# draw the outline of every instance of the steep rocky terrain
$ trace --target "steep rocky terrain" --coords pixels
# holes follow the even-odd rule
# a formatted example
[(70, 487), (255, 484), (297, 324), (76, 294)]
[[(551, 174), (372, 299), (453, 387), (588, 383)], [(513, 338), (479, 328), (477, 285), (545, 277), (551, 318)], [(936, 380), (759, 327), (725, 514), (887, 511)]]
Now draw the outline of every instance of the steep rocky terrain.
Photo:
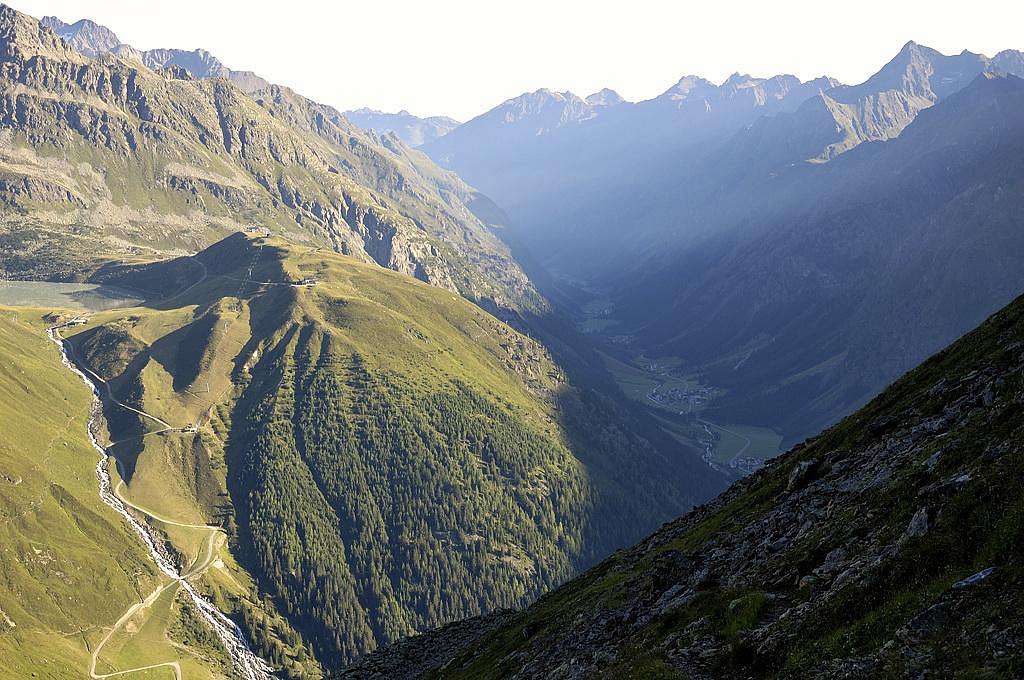
[(70, 25), (54, 16), (46, 16), (39, 21), (41, 25), (50, 29), (63, 39), (76, 51), (86, 56), (95, 58), (109, 53), (139, 62), (152, 69), (166, 69), (172, 66), (178, 66), (198, 78), (224, 78), (232, 81), (237, 87), (247, 92), (267, 87), (271, 84), (251, 71), (236, 71), (228, 68), (213, 55), (203, 49), (185, 50), (170, 48), (160, 48), (148, 50), (139, 50), (121, 41), (113, 31), (88, 19), (82, 19)]
[(896, 382), (863, 409), (738, 483), (712, 502), (693, 511), (521, 611), (453, 626), (375, 654), (342, 677), (526, 678), (899, 677), (1018, 677), (1024, 670), (1024, 618), (1021, 614), (1024, 534), (1024, 298), (1018, 299), (978, 328)]
[(245, 92), (223, 77), (197, 79), (179, 64), (155, 71), (129, 55), (86, 49), (84, 54), (33, 19), (6, 7), (0, 8), (0, 200), (9, 216), (0, 234), (5, 246), (1, 265), (9, 277), (77, 277), (112, 255), (143, 257), (193, 250), (241, 228), (265, 228), (415, 276), (494, 308), (534, 308), (542, 304), (527, 279), (489, 228), (469, 210), (477, 194), (456, 178), (433, 167), (424, 157), (408, 163), (411, 152), (396, 140), (384, 146), (346, 121), (338, 112), (275, 85)]
[[(721, 488), (723, 480), (683, 446), (662, 447), (644, 437), (631, 415), (611, 400), (566, 376), (541, 346), (455, 295), (379, 268), (308, 246), (236, 234), (194, 256), (154, 264), (108, 266), (97, 275), (103, 282), (151, 292), (152, 299), (139, 307), (98, 312), (83, 326), (66, 331), (80, 359), (112, 388), (105, 412), (126, 495), (159, 516), (224, 527), (232, 555), (254, 580), (251, 590), (211, 583), (211, 598), (242, 622), (262, 656), (291, 676), (334, 668), (384, 644), (458, 619), (525, 603)], [(184, 434), (161, 435), (159, 418)]]

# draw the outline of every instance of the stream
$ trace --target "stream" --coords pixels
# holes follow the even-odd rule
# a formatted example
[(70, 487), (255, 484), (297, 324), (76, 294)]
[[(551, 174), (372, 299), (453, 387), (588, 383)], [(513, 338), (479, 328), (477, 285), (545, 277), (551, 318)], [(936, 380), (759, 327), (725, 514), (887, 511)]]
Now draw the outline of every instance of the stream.
[(94, 430), (98, 419), (102, 413), (102, 403), (98, 387), (69, 357), (69, 348), (58, 332), (63, 326), (58, 326), (47, 329), (48, 336), (60, 349), (63, 364), (77, 375), (92, 390), (93, 398), (87, 429), (90, 442), (100, 456), (96, 472), (101, 500), (121, 515), (145, 544), (152, 560), (161, 572), (178, 583), (189, 595), (198, 612), (213, 630), (229, 654), (238, 676), (247, 680), (273, 680), (273, 669), (262, 659), (251, 651), (240, 628), (210, 602), (197, 592), (191, 583), (183, 577), (164, 547), (163, 543), (148, 526), (129, 512), (125, 504), (114, 494), (110, 475), (107, 466), (109, 455), (97, 439)]

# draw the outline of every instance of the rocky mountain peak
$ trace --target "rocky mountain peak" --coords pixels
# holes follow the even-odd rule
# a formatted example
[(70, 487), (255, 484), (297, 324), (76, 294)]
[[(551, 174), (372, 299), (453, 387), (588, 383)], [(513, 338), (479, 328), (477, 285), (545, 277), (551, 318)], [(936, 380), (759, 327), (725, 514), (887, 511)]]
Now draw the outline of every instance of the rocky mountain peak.
[(404, 109), (396, 113), (390, 113), (366, 107), (347, 111), (341, 114), (357, 127), (380, 134), (393, 133), (407, 145), (417, 147), (427, 142), (441, 137), (457, 127), (459, 122), (451, 118), (443, 116), (419, 117)]
[(88, 19), (82, 19), (72, 24), (68, 24), (53, 16), (47, 16), (40, 21), (41, 25), (50, 29), (62, 38), (76, 51), (85, 56), (94, 58), (98, 56), (112, 51), (122, 43), (115, 33), (108, 28)]
[(983, 56), (966, 51), (958, 55), (947, 56), (932, 48), (910, 41), (903, 46), (900, 52), (875, 74), (861, 85), (847, 89), (840, 101), (850, 102), (852, 97), (860, 98), (890, 91), (901, 93), (905, 96), (934, 102), (963, 87), (986, 68), (987, 59)]
[(704, 78), (694, 75), (687, 75), (682, 77), (679, 81), (665, 92), (662, 96), (670, 99), (677, 100), (685, 99), (698, 94), (705, 94), (717, 89), (715, 85)]
[(1020, 77), (1024, 77), (1024, 55), (1021, 51), (1008, 49), (1000, 52), (993, 57), (990, 61), (990, 67), (1006, 73)]
[(49, 56), (79, 61), (66, 43), (51, 30), (41, 25), (35, 18), (21, 13), (6, 5), (0, 5), (0, 60), (23, 60), (35, 56)]
[(614, 90), (608, 88), (604, 88), (599, 91), (592, 94), (586, 97), (585, 101), (592, 106), (598, 107), (602, 106), (606, 107), (624, 103), (625, 99)]
[(504, 124), (513, 124), (526, 119), (537, 122), (540, 129), (558, 126), (567, 122), (582, 120), (593, 116), (593, 108), (583, 99), (571, 92), (556, 92), (544, 87), (533, 92), (524, 94), (505, 102), (495, 110)]
[(760, 79), (756, 79), (748, 74), (742, 74), (738, 72), (735, 72), (723, 82), (722, 87), (738, 87), (751, 84), (753, 82), (762, 80)]
[(183, 69), (196, 78), (227, 78), (248, 94), (267, 87), (271, 84), (251, 71), (233, 71), (207, 50), (201, 48), (190, 50), (159, 48), (142, 51), (122, 42), (112, 30), (85, 18), (71, 25), (54, 16), (43, 17), (40, 23), (61, 37), (72, 50), (85, 57), (96, 58), (111, 54), (139, 63), (153, 70)]
[(164, 69), (173, 64), (184, 68), (198, 78), (221, 77), (229, 77), (231, 72), (227, 67), (208, 51), (203, 49), (197, 49), (190, 51), (160, 48), (143, 52), (143, 61), (148, 67)]

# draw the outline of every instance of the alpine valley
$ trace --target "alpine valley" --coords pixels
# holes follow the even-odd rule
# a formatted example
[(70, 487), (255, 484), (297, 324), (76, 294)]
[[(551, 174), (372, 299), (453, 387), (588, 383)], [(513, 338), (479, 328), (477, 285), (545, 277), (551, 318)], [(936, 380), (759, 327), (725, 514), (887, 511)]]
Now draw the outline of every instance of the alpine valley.
[(1024, 209), (1024, 54), (945, 54), (911, 42), (863, 84), (735, 74), (720, 85), (691, 74), (655, 98), (633, 103), (607, 88), (585, 97), (539, 88), (467, 121), (357, 108), (343, 113), (251, 71), (235, 70), (204, 49), (138, 49), (91, 19), (36, 18), (0, 4), (0, 678), (412, 678), (1021, 677), (1024, 669)]

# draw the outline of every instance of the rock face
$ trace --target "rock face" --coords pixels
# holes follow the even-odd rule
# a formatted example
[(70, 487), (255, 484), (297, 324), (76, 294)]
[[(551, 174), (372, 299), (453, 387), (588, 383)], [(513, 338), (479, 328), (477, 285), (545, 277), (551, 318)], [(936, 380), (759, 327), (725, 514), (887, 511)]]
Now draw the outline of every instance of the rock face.
[[(1024, 298), (1019, 299), (968, 335), (899, 380), (865, 408), (736, 485), (713, 502), (690, 513), (504, 621), (478, 641), (430, 649), (434, 678), (530, 677), (938, 677), (968, 671), (994, 677), (1017, 677), (1024, 668), (1024, 588), (1020, 577), (1024, 566), (1024, 486), (1024, 448)], [(375, 657), (350, 671), (349, 677), (400, 677), (411, 662), (399, 655)]]
[[(245, 92), (225, 78), (213, 58), (201, 51), (188, 60), (152, 53), (149, 59), (155, 70), (120, 50), (104, 52), (113, 38), (86, 21), (71, 26), (48, 22), (71, 37), (70, 44), (34, 19), (3, 6), (0, 17), (0, 200), (15, 217), (4, 222), (0, 237), (7, 245), (0, 265), (10, 276), (77, 276), (111, 255), (148, 256), (194, 250), (234, 230), (263, 227), (397, 270), (460, 293), (491, 308), (537, 307), (543, 303), (499, 239), (468, 207), (480, 198), (475, 191), (395, 140), (385, 146), (347, 122), (340, 113), (276, 85)], [(208, 70), (193, 75), (198, 63)]]
[(51, 30), (66, 41), (72, 49), (86, 56), (94, 58), (106, 53), (114, 51), (122, 45), (115, 33), (108, 28), (87, 19), (80, 20), (72, 24), (68, 24), (53, 16), (45, 16), (40, 21), (41, 25)]
[(250, 71), (235, 71), (227, 67), (213, 55), (204, 49), (186, 50), (161, 48), (149, 50), (139, 50), (126, 43), (121, 42), (117, 35), (108, 28), (85, 18), (70, 25), (56, 17), (48, 16), (40, 20), (41, 25), (51, 30), (66, 41), (77, 52), (94, 59), (108, 53), (141, 63), (152, 69), (168, 69), (175, 66), (183, 69), (196, 78), (225, 78), (231, 80), (239, 89), (248, 92), (269, 87), (270, 83)]
[(862, 84), (854, 87), (838, 87), (826, 91), (802, 112), (803, 117), (810, 118), (816, 116), (811, 109), (817, 106), (826, 109), (836, 123), (839, 139), (827, 145), (817, 157), (823, 160), (834, 157), (865, 142), (890, 139), (898, 135), (920, 112), (965, 87), (979, 75), (992, 67), (989, 58), (965, 51), (958, 55), (949, 56), (911, 41), (881, 70)]

